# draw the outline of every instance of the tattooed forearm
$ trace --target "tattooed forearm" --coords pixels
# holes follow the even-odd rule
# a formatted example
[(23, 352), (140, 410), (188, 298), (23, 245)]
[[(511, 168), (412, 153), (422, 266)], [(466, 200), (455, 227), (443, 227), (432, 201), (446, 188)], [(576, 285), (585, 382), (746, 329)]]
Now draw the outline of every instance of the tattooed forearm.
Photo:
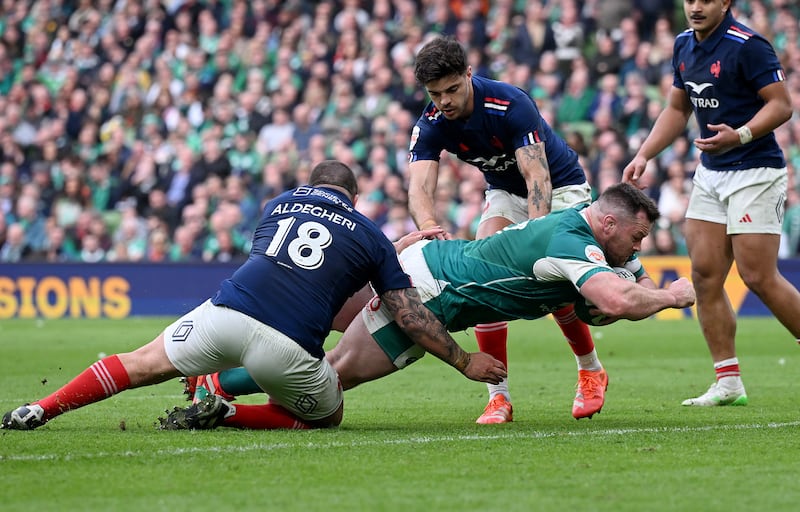
[(529, 202), (535, 206), (537, 210), (540, 210), (547, 207), (542, 205), (549, 205), (550, 201), (546, 200), (538, 182), (534, 182), (532, 189), (529, 190), (528, 194), (528, 198)]
[(470, 361), (470, 355), (461, 348), (447, 331), (445, 327), (432, 312), (423, 305), (418, 293), (413, 287), (400, 290), (393, 290), (385, 292), (381, 297), (382, 301), (393, 314), (396, 322), (412, 340), (427, 351), (451, 365), (463, 373)]
[(528, 188), (528, 202), (541, 214), (549, 212), (552, 195), (552, 190), (550, 179), (549, 166), (546, 157), (544, 143), (540, 143), (532, 144), (518, 149), (516, 154), (520, 171), (525, 178)]

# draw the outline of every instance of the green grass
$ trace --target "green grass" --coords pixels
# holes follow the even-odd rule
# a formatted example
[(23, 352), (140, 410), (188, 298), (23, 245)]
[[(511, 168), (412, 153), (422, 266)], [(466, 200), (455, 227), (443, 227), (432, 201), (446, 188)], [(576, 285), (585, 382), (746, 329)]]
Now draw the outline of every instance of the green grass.
[[(570, 414), (576, 371), (574, 360), (553, 321), (512, 323), (509, 351), (515, 421), (509, 425), (481, 426), (473, 423), (485, 404), (485, 386), (468, 380), (430, 356), (404, 371), (346, 392), (345, 422), (339, 429), (322, 431), (238, 431), (170, 432), (154, 430), (155, 418), (170, 406), (183, 404), (178, 381), (127, 392), (100, 403), (66, 414), (34, 432), (0, 432), (0, 509), (4, 511), (248, 511), (417, 511), (667, 511), (796, 510), (798, 499), (798, 412), (796, 383), (800, 374), (800, 355), (792, 337), (773, 319), (741, 319), (738, 348), (750, 400), (748, 407), (682, 408), (680, 400), (703, 392), (713, 379), (710, 360), (695, 320), (624, 322), (593, 330), (599, 352), (611, 378), (605, 409), (591, 420), (575, 421)], [(4, 321), (0, 324), (0, 412), (48, 394), (96, 360), (99, 355), (131, 350), (149, 340), (168, 323), (168, 319)], [(466, 348), (476, 347), (471, 333), (456, 336)]]

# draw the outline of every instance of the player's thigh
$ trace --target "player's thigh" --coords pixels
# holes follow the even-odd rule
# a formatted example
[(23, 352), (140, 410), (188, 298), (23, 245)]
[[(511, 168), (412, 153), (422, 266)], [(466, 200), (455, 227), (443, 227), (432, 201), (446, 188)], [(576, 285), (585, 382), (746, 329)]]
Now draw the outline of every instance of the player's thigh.
[(778, 249), (780, 244), (780, 235), (772, 234), (739, 234), (731, 236), (733, 249), (737, 270), (744, 282), (749, 285), (768, 282), (777, 272)]
[(208, 300), (174, 322), (164, 330), (164, 348), (168, 357), (174, 366), (185, 376), (200, 375), (232, 367), (239, 366), (243, 340), (248, 338), (251, 325), (246, 315), (226, 307), (216, 306)]
[[(366, 327), (362, 313), (353, 320), (334, 348), (326, 354), (326, 358), (332, 365), (338, 374), (344, 390), (350, 389), (362, 383), (377, 379), (392, 373), (398, 369), (386, 353), (378, 344)], [(366, 309), (379, 308), (379, 300), (376, 296)]]
[(686, 219), (684, 230), (693, 274), (697, 278), (710, 278), (724, 279), (733, 261), (733, 253), (730, 239), (727, 233), (726, 224), (695, 219)]
[(292, 339), (271, 327), (259, 323), (252, 328), (242, 354), (242, 364), (255, 381), (270, 397), (274, 401), (306, 420), (319, 420), (333, 415), (342, 403), (342, 392), (336, 372), (326, 360), (314, 357)]

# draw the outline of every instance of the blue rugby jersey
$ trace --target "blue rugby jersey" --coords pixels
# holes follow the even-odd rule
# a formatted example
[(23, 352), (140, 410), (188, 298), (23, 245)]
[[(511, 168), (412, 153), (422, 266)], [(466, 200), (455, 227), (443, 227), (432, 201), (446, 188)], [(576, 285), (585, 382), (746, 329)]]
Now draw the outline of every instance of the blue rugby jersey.
[(262, 217), (254, 235), (253, 245), (248, 260), (223, 282), (212, 300), (214, 304), (227, 306), (254, 318), (289, 336), (311, 354), (319, 358), (324, 357), (323, 343), (330, 330), (333, 319), (347, 299), (370, 281), (378, 295), (390, 290), (411, 287), (410, 279), (402, 269), (393, 245), (368, 218), (356, 211), (346, 195), (329, 188), (304, 186), (284, 193), (272, 200), (265, 206)]
[[(735, 129), (747, 123), (765, 103), (758, 95), (758, 90), (772, 83), (785, 80), (785, 74), (772, 46), (765, 38), (738, 22), (728, 13), (719, 27), (701, 43), (697, 41), (691, 28), (676, 36), (672, 65), (674, 72), (673, 85), (686, 91), (691, 102), (703, 139), (716, 134), (707, 128), (706, 124), (727, 124)], [(719, 155), (701, 154), (701, 160), (704, 166), (713, 170), (738, 170), (759, 167), (781, 168), (785, 166), (784, 155), (777, 143), (774, 134), (770, 134)]]
[(517, 165), (515, 151), (520, 147), (544, 141), (552, 188), (585, 183), (586, 179), (584, 172), (578, 162), (578, 155), (551, 128), (541, 116), (533, 100), (522, 90), (512, 85), (478, 76), (472, 76), (474, 92), (474, 108), (469, 120), (447, 120), (431, 101), (423, 112), (413, 129), (410, 146), (409, 161), (428, 160), (439, 161), (442, 149), (454, 154), (461, 160), (473, 164), (483, 172), (489, 188), (505, 190), (519, 196), (527, 197), (527, 185)]

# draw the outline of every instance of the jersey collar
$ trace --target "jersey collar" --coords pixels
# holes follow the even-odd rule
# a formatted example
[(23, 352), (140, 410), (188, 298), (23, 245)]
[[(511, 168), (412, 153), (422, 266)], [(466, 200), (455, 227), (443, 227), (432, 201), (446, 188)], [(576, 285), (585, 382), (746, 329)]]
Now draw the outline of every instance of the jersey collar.
[(723, 20), (714, 32), (702, 42), (697, 41), (693, 33), (692, 42), (693, 44), (692, 49), (701, 48), (709, 53), (718, 46), (733, 23), (734, 21), (732, 14), (729, 11)]

